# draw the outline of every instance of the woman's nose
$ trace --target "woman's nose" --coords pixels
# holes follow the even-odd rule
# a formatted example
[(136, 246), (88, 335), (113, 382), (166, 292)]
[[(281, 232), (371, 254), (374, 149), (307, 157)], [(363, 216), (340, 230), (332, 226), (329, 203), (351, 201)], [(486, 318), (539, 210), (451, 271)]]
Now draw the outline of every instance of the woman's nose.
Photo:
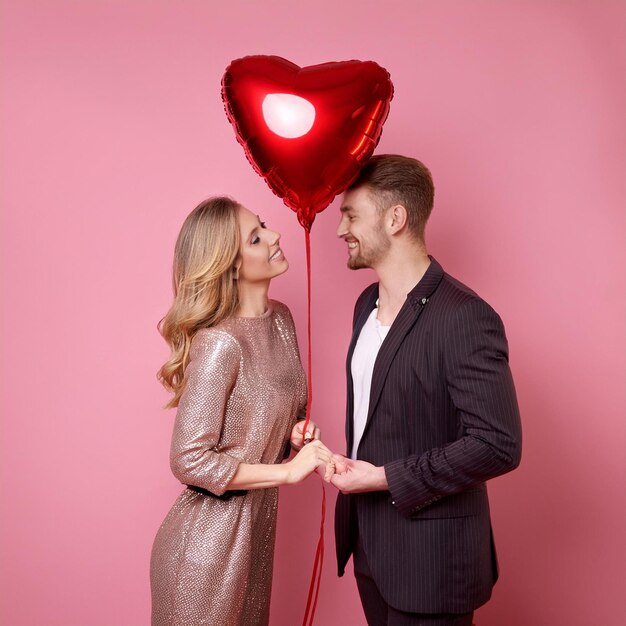
[(269, 231), (270, 238), (271, 242), (271, 246), (276, 244), (280, 241), (281, 235), (279, 232), (275, 231)]

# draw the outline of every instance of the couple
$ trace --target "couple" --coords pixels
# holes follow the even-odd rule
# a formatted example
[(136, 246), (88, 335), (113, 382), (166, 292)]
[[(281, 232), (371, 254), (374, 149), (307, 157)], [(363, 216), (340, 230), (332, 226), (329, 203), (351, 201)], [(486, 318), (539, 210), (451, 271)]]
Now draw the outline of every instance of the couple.
[[(470, 626), (474, 609), (488, 601), (497, 573), (485, 481), (515, 468), (520, 461), (520, 421), (508, 360), (505, 332), (498, 315), (472, 291), (447, 274), (425, 250), (424, 228), (433, 205), (434, 189), (429, 170), (416, 159), (392, 155), (371, 157), (343, 199), (337, 235), (347, 242), (350, 268), (373, 268), (380, 280), (363, 291), (356, 304), (348, 356), (347, 457), (334, 454), (320, 441), (317, 425), (309, 422), (309, 444), (302, 446), (302, 426), (307, 394), (292, 317), (285, 305), (268, 299), (269, 281), (289, 268), (276, 234), (252, 213), (228, 198), (215, 198), (202, 203), (187, 218), (176, 243), (174, 267), (175, 300), (159, 328), (173, 351), (159, 377), (174, 395), (169, 406), (178, 407), (171, 448), (171, 466), (176, 477), (187, 486), (163, 522), (154, 543), (151, 562), (152, 626), (263, 626), (268, 625), (278, 485), (298, 483), (316, 470), (339, 489), (335, 525), (339, 575), (350, 557), (369, 626)], [(296, 453), (287, 463), (291, 447)]]

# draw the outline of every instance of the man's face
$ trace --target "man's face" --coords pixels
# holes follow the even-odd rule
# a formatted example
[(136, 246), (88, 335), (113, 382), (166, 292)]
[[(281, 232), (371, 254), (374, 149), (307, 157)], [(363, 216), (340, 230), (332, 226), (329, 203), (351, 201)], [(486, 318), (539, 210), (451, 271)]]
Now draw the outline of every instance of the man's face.
[(371, 193), (367, 187), (359, 187), (346, 192), (341, 208), (341, 218), (336, 234), (346, 242), (348, 249), (348, 268), (353, 269), (370, 268), (374, 269), (384, 258), (391, 245), (391, 241), (385, 227), (385, 212), (379, 212)]

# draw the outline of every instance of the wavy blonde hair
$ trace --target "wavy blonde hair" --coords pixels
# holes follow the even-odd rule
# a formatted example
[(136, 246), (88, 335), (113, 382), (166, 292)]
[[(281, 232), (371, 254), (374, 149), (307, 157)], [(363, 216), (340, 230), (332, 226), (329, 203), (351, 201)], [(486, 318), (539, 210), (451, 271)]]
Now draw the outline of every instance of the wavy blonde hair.
[(175, 394), (165, 408), (177, 407), (184, 388), (184, 373), (189, 361), (189, 353), (192, 340), (198, 329), (212, 326), (233, 315), (239, 304), (236, 263), (239, 257), (240, 243), (240, 234), (237, 216), (238, 203), (227, 197), (213, 197), (202, 202), (190, 213), (183, 224), (176, 243), (173, 267), (174, 302), (165, 316), (158, 324), (159, 331), (171, 348), (171, 356), (158, 372), (158, 378), (165, 388)]

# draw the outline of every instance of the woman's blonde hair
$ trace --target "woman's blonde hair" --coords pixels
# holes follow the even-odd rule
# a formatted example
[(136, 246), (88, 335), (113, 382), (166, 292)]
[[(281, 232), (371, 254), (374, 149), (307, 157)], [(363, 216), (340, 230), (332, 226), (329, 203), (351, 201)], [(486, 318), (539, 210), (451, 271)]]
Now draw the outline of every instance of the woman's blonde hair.
[(238, 203), (227, 197), (214, 197), (201, 202), (186, 218), (176, 242), (173, 267), (174, 301), (170, 309), (158, 325), (159, 331), (171, 348), (171, 356), (158, 372), (158, 378), (165, 388), (175, 394), (165, 408), (177, 407), (184, 388), (184, 373), (189, 361), (189, 354), (192, 338), (199, 329), (212, 326), (233, 315), (239, 304), (236, 263), (239, 257), (240, 237), (237, 215)]

